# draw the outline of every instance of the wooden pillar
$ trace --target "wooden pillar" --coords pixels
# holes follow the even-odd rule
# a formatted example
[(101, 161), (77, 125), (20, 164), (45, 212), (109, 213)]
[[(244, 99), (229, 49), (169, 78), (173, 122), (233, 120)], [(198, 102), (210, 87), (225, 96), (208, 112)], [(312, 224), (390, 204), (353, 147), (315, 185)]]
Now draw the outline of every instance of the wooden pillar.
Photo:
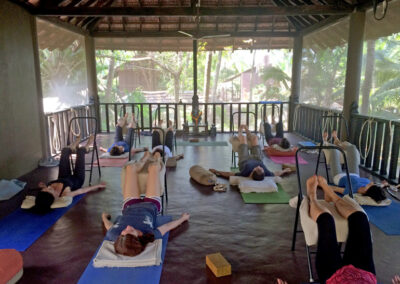
[(34, 60), (35, 69), (36, 89), (38, 104), (40, 131), (42, 139), (41, 143), (42, 153), (42, 158), (39, 162), (39, 166), (56, 166), (58, 163), (53, 160), (51, 156), (50, 147), (49, 129), (46, 121), (46, 117), (44, 113), (43, 98), (40, 64), (39, 49), (37, 34), (37, 28), (36, 19), (34, 16), (30, 16), (31, 18), (31, 31), (32, 35)]
[(100, 107), (97, 86), (97, 79), (96, 64), (95, 51), (94, 38), (90, 36), (85, 36), (85, 49), (86, 61), (87, 77), (88, 91), (90, 103), (94, 103), (95, 107), (97, 122), (97, 131), (101, 133), (100, 111)]
[[(364, 37), (365, 17), (365, 12), (360, 12), (358, 11), (351, 14), (350, 17), (347, 59), (347, 64), (344, 93), (343, 114), (344, 118), (350, 123), (351, 113), (358, 111), (358, 105), (360, 88), (360, 84), (362, 65), (362, 61)], [(348, 140), (347, 134), (343, 126), (341, 136)], [(350, 129), (350, 131), (354, 131), (354, 129)]]
[(302, 58), (303, 40), (303, 36), (301, 35), (294, 38), (292, 65), (291, 88), (291, 92), (289, 108), (289, 132), (293, 131), (293, 120), (294, 116), (295, 104), (299, 103), (300, 90), (301, 82), (301, 68)]

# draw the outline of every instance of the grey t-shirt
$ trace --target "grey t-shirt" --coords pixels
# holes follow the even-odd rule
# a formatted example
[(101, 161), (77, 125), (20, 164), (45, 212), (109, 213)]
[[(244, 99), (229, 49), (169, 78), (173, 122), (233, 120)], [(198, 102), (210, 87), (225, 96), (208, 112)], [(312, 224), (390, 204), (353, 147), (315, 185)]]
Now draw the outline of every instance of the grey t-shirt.
[(124, 229), (129, 225), (141, 231), (145, 234), (150, 233), (154, 234), (154, 239), (161, 239), (162, 237), (160, 231), (156, 228), (157, 210), (156, 206), (152, 203), (148, 202), (141, 202), (143, 203), (134, 204), (124, 209), (121, 216), (118, 217), (115, 223), (106, 234), (105, 239), (111, 241), (115, 241)]

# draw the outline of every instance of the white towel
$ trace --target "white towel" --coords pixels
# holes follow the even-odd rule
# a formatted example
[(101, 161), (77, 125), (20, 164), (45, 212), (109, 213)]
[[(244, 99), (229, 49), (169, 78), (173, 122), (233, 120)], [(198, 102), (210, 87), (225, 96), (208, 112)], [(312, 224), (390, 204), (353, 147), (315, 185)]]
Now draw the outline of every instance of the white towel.
[(93, 266), (98, 268), (103, 267), (140, 267), (147, 266), (160, 265), (162, 261), (161, 259), (162, 245), (162, 239), (158, 239), (153, 242), (147, 244), (145, 250), (137, 256), (131, 257), (122, 255), (115, 253), (114, 242), (105, 240), (102, 244), (93, 262)]

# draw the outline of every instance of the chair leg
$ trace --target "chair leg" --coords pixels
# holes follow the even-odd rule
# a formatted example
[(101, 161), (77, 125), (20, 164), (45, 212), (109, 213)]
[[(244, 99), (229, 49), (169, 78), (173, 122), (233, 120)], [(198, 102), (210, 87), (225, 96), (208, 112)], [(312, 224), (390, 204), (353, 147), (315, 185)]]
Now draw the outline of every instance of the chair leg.
[(313, 275), (311, 259), (311, 254), (308, 246), (306, 243), (306, 249), (308, 265), (309, 277), (309, 282), (313, 283), (314, 282)]
[(291, 250), (294, 251), (295, 249), (296, 240), (297, 234), (298, 223), (299, 217), (299, 212), (301, 200), (300, 202), (299, 197), (298, 195), (298, 201), (296, 209), (295, 222), (293, 231), (292, 242), (292, 246)]
[(165, 191), (166, 202), (168, 202), (168, 198), (167, 185), (167, 176), (165, 172), (164, 179), (164, 189), (165, 187), (164, 191)]
[(96, 153), (97, 162), (99, 177), (101, 177), (101, 169), (99, 160), (99, 156), (98, 151), (97, 144), (98, 143), (94, 144), (94, 149), (93, 149)]
[(93, 146), (92, 156), (91, 159), (90, 170), (89, 183), (89, 187), (91, 184), (93, 169), (94, 160), (95, 150)]

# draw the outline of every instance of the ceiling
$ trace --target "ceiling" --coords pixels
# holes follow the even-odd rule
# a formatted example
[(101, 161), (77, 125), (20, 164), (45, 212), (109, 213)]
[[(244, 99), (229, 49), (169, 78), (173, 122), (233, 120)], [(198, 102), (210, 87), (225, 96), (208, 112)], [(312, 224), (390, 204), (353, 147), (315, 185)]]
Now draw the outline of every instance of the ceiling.
[[(191, 51), (193, 46), (193, 38), (198, 40), (204, 50), (239, 49), (271, 49), (292, 48), (294, 37), (300, 34), (328, 24), (346, 16), (353, 11), (356, 6), (365, 5), (358, 0), (8, 0), (23, 7), (30, 13), (55, 25), (83, 35), (89, 35), (95, 38), (96, 49), (125, 49), (161, 51)], [(57, 41), (57, 34), (50, 28), (38, 25), (38, 33), (43, 37), (48, 37), (53, 41), (69, 43), (67, 38), (61, 38)]]

